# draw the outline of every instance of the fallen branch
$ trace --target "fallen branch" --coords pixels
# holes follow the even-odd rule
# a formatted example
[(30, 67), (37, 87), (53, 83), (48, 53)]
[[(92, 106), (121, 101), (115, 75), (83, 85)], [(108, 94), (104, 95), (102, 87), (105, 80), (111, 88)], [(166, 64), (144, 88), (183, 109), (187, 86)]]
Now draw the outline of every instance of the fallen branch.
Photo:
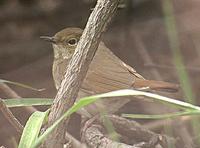
[[(93, 118), (87, 121), (85, 125), (85, 127), (83, 127), (82, 136), (82, 140), (90, 147), (102, 147), (102, 148), (106, 147), (110, 148), (111, 147), (116, 147), (121, 146), (124, 148), (151, 148), (157, 146), (155, 145), (159, 145), (164, 148), (168, 145), (174, 145), (177, 141), (173, 138), (163, 135), (157, 134), (153, 132), (146, 129), (138, 123), (132, 120), (130, 120), (114, 115), (104, 115), (104, 117), (100, 118)], [(111, 121), (114, 128), (117, 133), (121, 135), (121, 139), (125, 140), (126, 141), (130, 144), (130, 140), (132, 145), (129, 145), (111, 140), (107, 137), (105, 136), (109, 133), (105, 133), (105, 129), (100, 125), (105, 125), (105, 123), (104, 119), (109, 120)], [(97, 125), (96, 122), (92, 119), (96, 119), (100, 124)], [(91, 124), (90, 120), (95, 123), (96, 124)]]
[(118, 147), (123, 148), (140, 148), (142, 147), (128, 145), (126, 144), (114, 141), (106, 137), (100, 130), (102, 127), (99, 125), (94, 124), (92, 125), (88, 128), (86, 130), (83, 135), (85, 140), (85, 141), (89, 147), (96, 148), (96, 147), (101, 148), (114, 148)]
[(114, 115), (107, 115), (103, 118), (99, 118), (99, 122), (103, 124), (104, 123), (104, 119), (106, 118), (111, 121), (113, 126), (114, 126), (116, 132), (123, 136), (129, 137), (130, 141), (134, 140), (134, 141), (138, 143), (142, 143), (144, 145), (142, 146), (151, 147), (154, 145), (159, 144), (163, 146), (163, 147), (167, 147), (168, 144), (173, 144), (173, 146), (176, 142), (176, 140), (170, 137), (163, 135), (157, 134), (145, 128), (135, 121), (124, 118)]

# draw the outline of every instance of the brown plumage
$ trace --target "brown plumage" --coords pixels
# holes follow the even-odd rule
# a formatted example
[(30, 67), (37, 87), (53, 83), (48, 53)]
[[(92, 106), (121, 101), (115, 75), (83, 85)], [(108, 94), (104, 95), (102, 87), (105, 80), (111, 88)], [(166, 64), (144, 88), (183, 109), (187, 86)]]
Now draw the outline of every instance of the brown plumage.
[[(89, 69), (85, 78), (78, 96), (78, 98), (91, 95), (122, 89), (128, 89), (151, 90), (177, 91), (178, 85), (162, 81), (146, 80), (131, 67), (123, 62), (106, 47), (103, 42), (101, 42), (95, 55), (93, 60), (90, 65)], [(53, 42), (54, 54), (53, 75), (56, 87), (58, 89), (60, 85), (63, 78), (65, 69), (71, 58), (82, 33), (82, 30), (78, 28), (66, 28), (57, 33), (56, 33), (54, 37), (41, 37), (49, 41)], [(90, 114), (96, 114), (99, 110), (103, 110), (107, 112), (112, 113), (116, 112), (119, 108), (125, 105), (129, 100), (127, 97), (126, 98), (110, 99), (106, 99), (96, 102), (98, 103), (93, 104), (86, 108)]]

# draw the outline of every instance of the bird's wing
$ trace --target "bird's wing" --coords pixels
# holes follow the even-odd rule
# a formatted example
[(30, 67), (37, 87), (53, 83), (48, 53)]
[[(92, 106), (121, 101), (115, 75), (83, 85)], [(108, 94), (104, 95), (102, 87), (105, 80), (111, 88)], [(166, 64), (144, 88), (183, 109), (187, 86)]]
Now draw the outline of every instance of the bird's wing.
[(100, 43), (99, 47), (93, 60), (90, 66), (82, 87), (83, 89), (88, 90), (93, 90), (94, 93), (99, 93), (111, 91), (120, 89), (124, 89), (131, 88), (136, 78), (143, 79), (145, 79), (140, 75), (131, 67), (127, 65), (123, 62), (116, 56), (102, 43)]
[(100, 93), (112, 91), (122, 89), (133, 88), (138, 89), (157, 90), (172, 91), (176, 91), (178, 87), (176, 84), (160, 81), (148, 80), (144, 79), (141, 75), (136, 72), (136, 70), (131, 67), (123, 62), (116, 56), (102, 43), (100, 43), (99, 47), (95, 56), (90, 66), (82, 87), (82, 89), (86, 90), (90, 90), (90, 92), (96, 93)]
[[(125, 89), (132, 88), (141, 89), (145, 88), (150, 90), (152, 85), (154, 88), (158, 88), (158, 86), (162, 88), (167, 88), (164, 86), (166, 86), (165, 82), (161, 82), (157, 83), (157, 81), (146, 80), (131, 67), (126, 64), (123, 62), (116, 56), (102, 43), (101, 43), (91, 64), (87, 73), (86, 77), (83, 82), (82, 85), (81, 90), (79, 93), (78, 98), (94, 94), (102, 93), (121, 89)], [(106, 111), (110, 113), (113, 113), (117, 111), (128, 102), (129, 102), (130, 97), (116, 98), (117, 97), (110, 99), (100, 100), (94, 104), (91, 105), (87, 107), (87, 111), (91, 114), (94, 114), (100, 110)]]

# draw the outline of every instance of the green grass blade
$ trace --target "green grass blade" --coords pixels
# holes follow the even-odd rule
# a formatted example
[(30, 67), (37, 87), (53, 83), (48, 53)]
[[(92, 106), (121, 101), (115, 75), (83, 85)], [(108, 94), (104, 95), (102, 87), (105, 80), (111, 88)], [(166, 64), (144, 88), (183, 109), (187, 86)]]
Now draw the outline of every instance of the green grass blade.
[[(189, 76), (184, 64), (184, 60), (181, 51), (181, 47), (179, 39), (178, 29), (176, 24), (176, 17), (174, 11), (173, 1), (171, 0), (163, 0), (162, 3), (164, 16), (164, 20), (168, 37), (169, 41), (170, 48), (172, 52), (174, 62), (177, 72), (179, 80), (185, 96), (186, 96), (185, 100), (190, 103), (195, 104), (197, 102), (193, 91), (192, 88)], [(197, 118), (193, 118), (193, 120), (191, 120), (193, 131), (195, 137), (199, 137), (200, 130), (200, 126), (199, 124), (200, 120)], [(200, 146), (200, 138), (198, 138), (198, 142), (197, 142)]]
[(37, 138), (39, 134), (41, 127), (47, 116), (49, 111), (43, 112), (42, 112), (37, 111), (33, 113), (28, 120), (23, 131), (20, 141), (18, 148), (30, 148), (34, 145), (33, 144)]
[(35, 88), (28, 85), (27, 85), (20, 83), (7, 80), (1, 79), (0, 78), (0, 83), (6, 83), (14, 85), (28, 89), (36, 91), (41, 91), (46, 90), (44, 88), (40, 89)]
[(136, 119), (159, 119), (174, 118), (180, 116), (185, 116), (198, 114), (199, 116), (200, 112), (200, 111), (181, 111), (183, 112), (170, 113), (168, 114), (154, 115), (138, 114), (122, 114), (122, 117)]
[(103, 111), (105, 112), (100, 112), (101, 116), (100, 118), (104, 119), (103, 120), (103, 124), (107, 132), (108, 137), (113, 140), (116, 141), (120, 141), (120, 135), (116, 132), (113, 124), (111, 120), (106, 116), (104, 115), (107, 115), (107, 112)]
[(142, 96), (147, 97), (152, 100), (155, 101), (160, 102), (171, 105), (175, 106), (176, 108), (180, 108), (186, 110), (199, 110), (200, 112), (200, 107), (193, 105), (189, 103), (185, 102), (170, 98), (156, 94), (151, 93), (147, 92), (129, 89), (125, 89), (123, 90), (113, 91), (111, 92), (98, 95), (93, 96), (86, 98), (88, 99), (93, 98), (91, 99), (97, 98), (95, 99), (102, 98), (114, 97), (123, 96)]
[(94, 102), (99, 98), (97, 98), (93, 96), (89, 96), (91, 97), (86, 97), (81, 99), (75, 103), (74, 104), (68, 111), (64, 113), (62, 117), (61, 117), (55, 122), (54, 123), (54, 124), (47, 129), (46, 130), (36, 141), (33, 146), (33, 148), (35, 148), (44, 141), (47, 136), (52, 132), (61, 121), (69, 116), (73, 113), (77, 111), (81, 108)]
[(101, 98), (117, 97), (122, 96), (145, 96), (150, 98), (155, 101), (158, 101), (167, 103), (186, 110), (199, 111), (200, 113), (200, 107), (187, 103), (177, 100), (155, 94), (134, 90), (130, 90), (126, 89), (124, 90), (120, 90), (102, 94), (86, 97), (83, 98), (77, 101), (68, 111), (64, 113), (62, 117), (60, 118), (50, 127), (38, 138), (34, 144), (34, 147), (36, 147), (41, 143), (42, 143), (47, 136), (51, 133), (62, 120), (69, 116), (73, 113), (77, 111), (81, 108), (92, 103)]
[(3, 100), (7, 107), (11, 108), (12, 107), (16, 107), (31, 106), (36, 106), (47, 105), (51, 105), (53, 103), (53, 99), (41, 98), (22, 98), (18, 99), (3, 99)]

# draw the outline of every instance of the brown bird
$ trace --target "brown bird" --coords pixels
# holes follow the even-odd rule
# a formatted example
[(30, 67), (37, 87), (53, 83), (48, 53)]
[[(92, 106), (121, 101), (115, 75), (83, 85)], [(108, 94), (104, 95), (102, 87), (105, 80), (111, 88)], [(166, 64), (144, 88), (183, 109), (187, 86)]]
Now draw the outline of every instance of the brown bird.
[[(106, 47), (104, 43), (100, 42), (98, 49), (89, 67), (88, 71), (81, 88), (78, 94), (78, 99), (82, 97), (88, 96), (101, 93), (122, 89), (127, 89), (152, 90), (177, 91), (178, 85), (166, 82), (161, 81), (147, 80), (142, 76), (136, 72), (133, 68), (126, 64), (122, 61)], [(54, 52), (53, 73), (54, 82), (57, 89), (60, 87), (61, 82), (64, 77), (64, 73), (67, 66), (74, 52), (80, 38), (82, 34), (82, 30), (78, 28), (66, 28), (55, 34), (53, 37), (44, 36), (40, 37), (51, 42), (53, 45)], [(87, 112), (94, 115), (99, 111), (103, 110), (109, 113), (113, 113), (117, 111), (129, 101), (128, 97), (122, 98), (104, 99), (99, 101), (94, 104), (90, 105), (86, 108)]]

